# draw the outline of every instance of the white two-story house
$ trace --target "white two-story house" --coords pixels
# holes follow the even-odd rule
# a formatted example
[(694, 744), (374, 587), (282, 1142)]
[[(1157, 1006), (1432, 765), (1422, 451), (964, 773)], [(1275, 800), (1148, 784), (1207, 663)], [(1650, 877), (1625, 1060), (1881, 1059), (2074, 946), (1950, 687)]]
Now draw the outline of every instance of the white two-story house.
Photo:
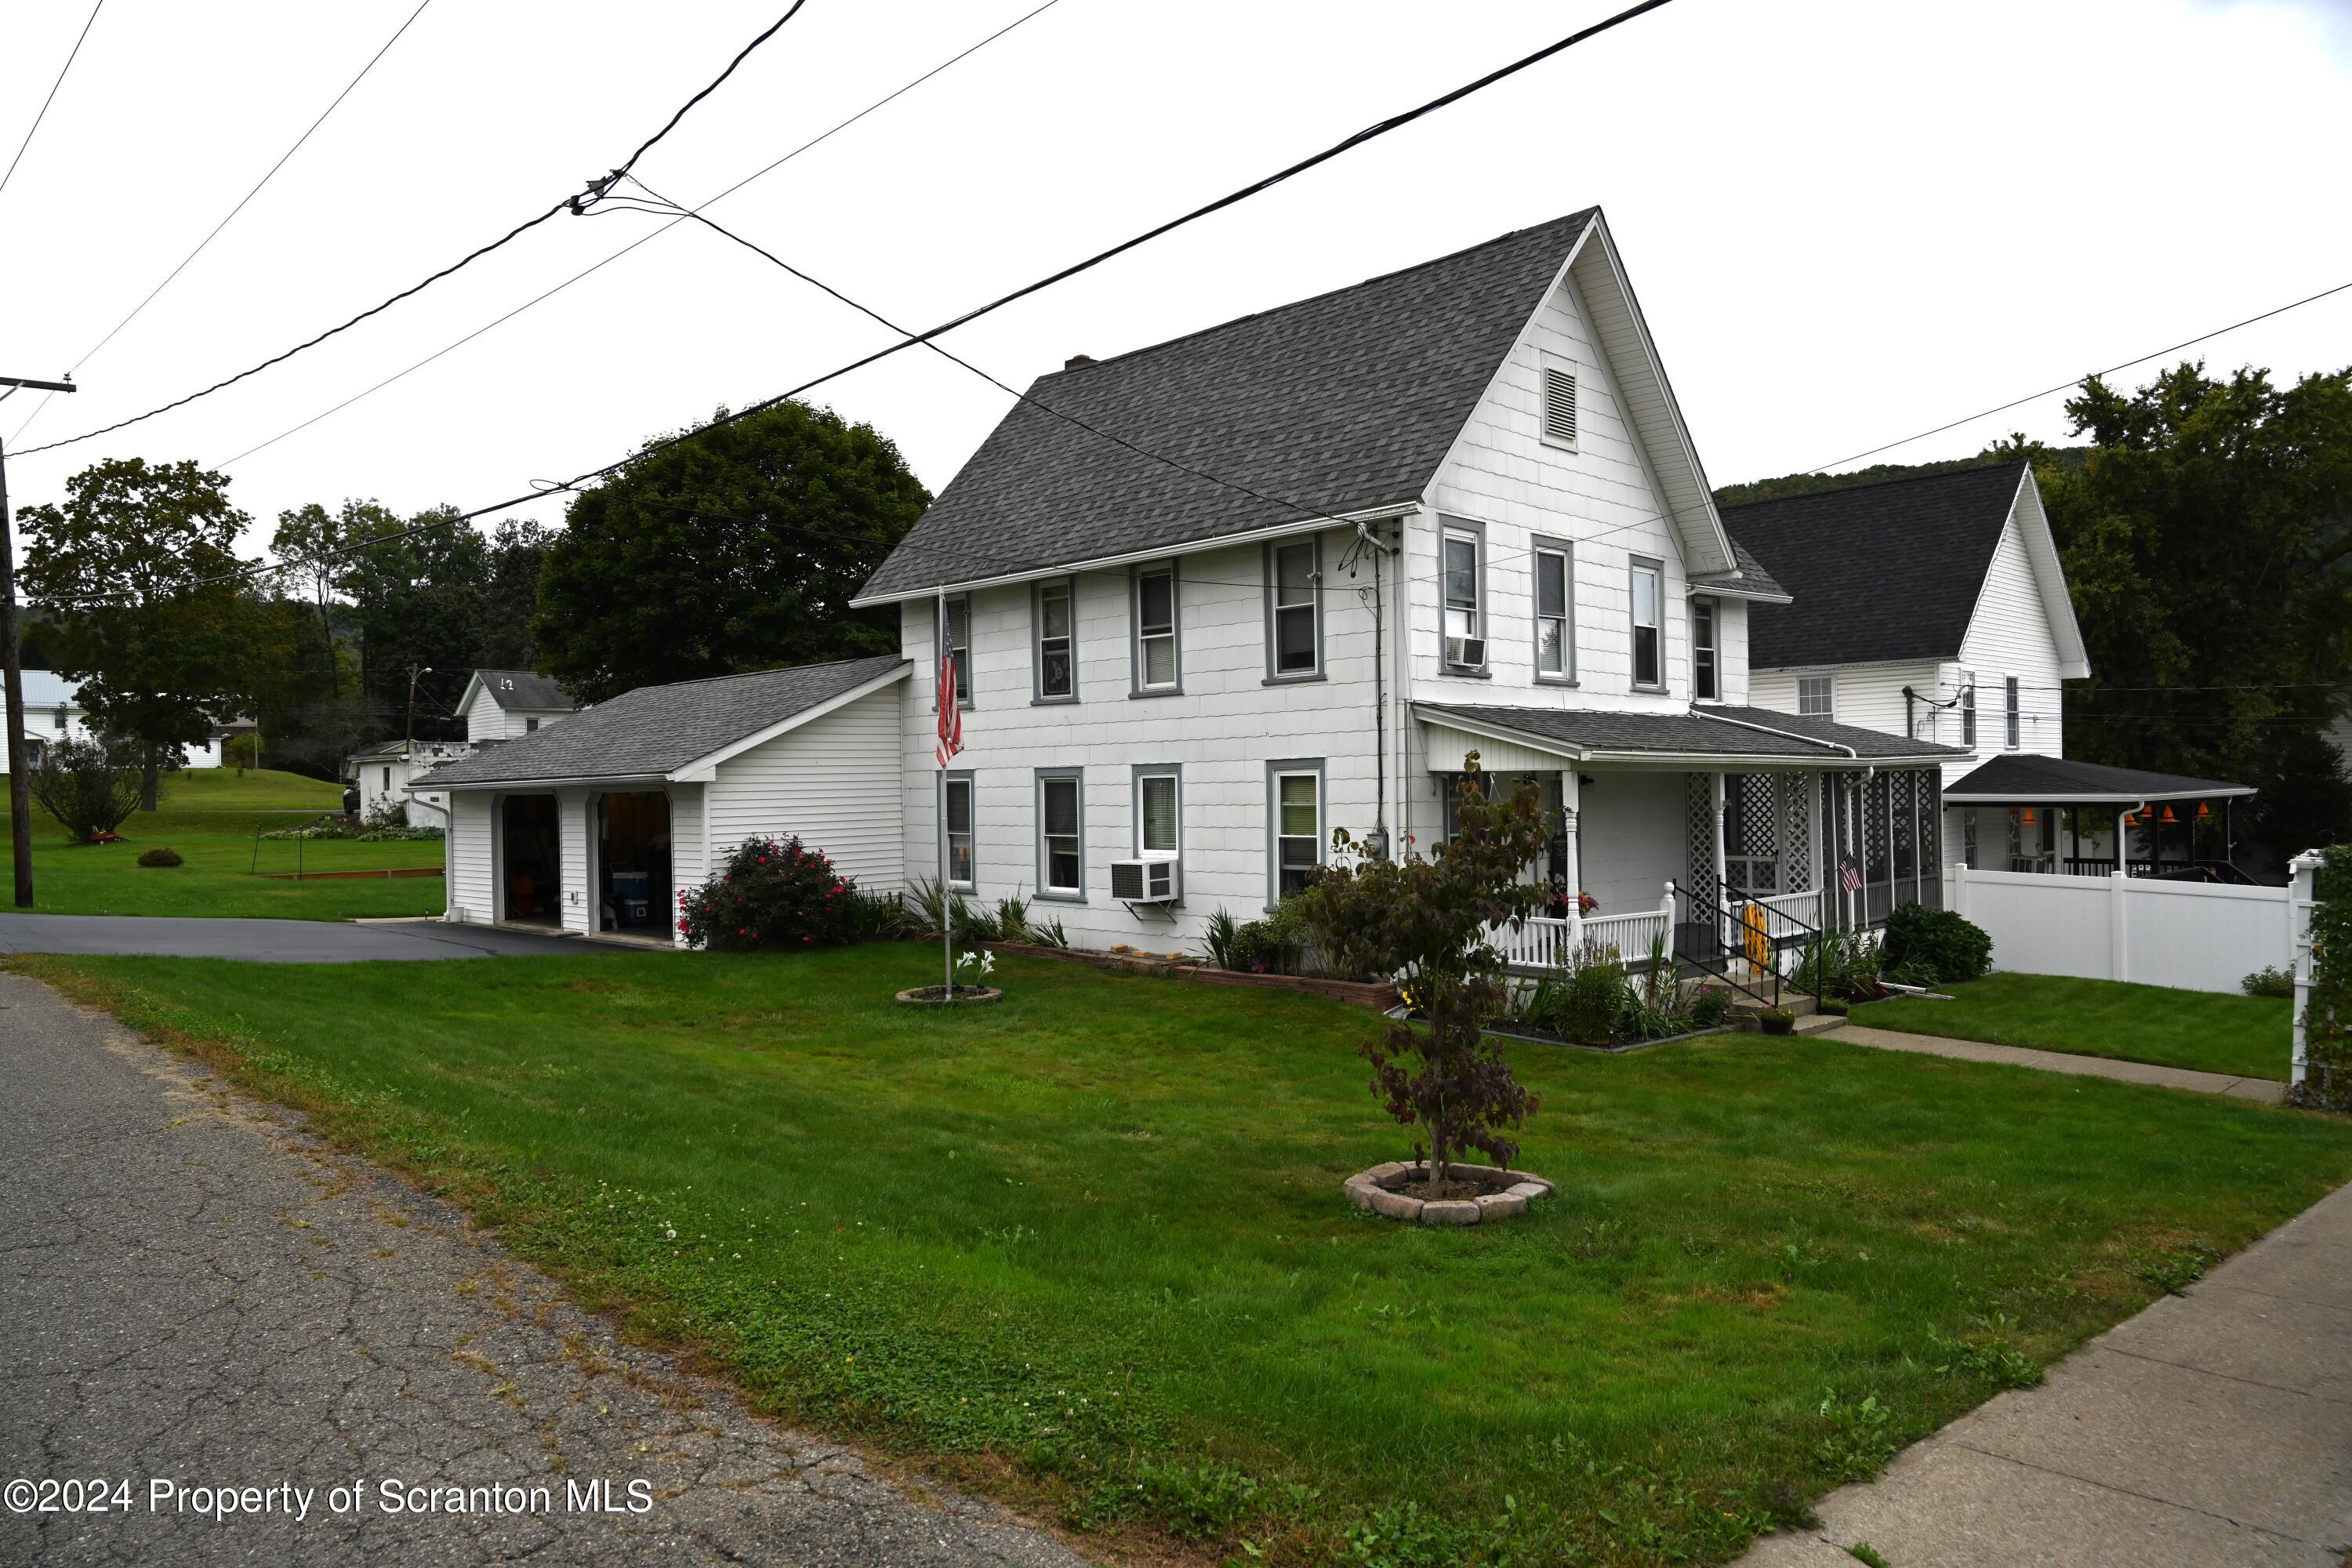
[[(1546, 942), (1601, 934), (1632, 953), (1738, 893), (1811, 923), (1877, 920), (1897, 902), (1938, 897), (1940, 771), (1962, 754), (1933, 741), (1759, 706), (1749, 686), (1749, 613), (1790, 597), (1727, 532), (1605, 221), (1595, 208), (1374, 279), (1109, 359), (1079, 358), (1035, 382), (862, 591), (858, 605), (898, 604), (911, 676), (899, 689), (905, 879), (939, 878), (984, 900), (1018, 894), (1084, 946), (1193, 947), (1212, 913), (1259, 914), (1331, 854), (1335, 827), (1396, 850), (1442, 840), (1465, 758), (1540, 790), (1562, 826), (1538, 871), (1559, 892)], [(961, 669), (962, 752), (937, 765), (937, 680), (943, 639)]]

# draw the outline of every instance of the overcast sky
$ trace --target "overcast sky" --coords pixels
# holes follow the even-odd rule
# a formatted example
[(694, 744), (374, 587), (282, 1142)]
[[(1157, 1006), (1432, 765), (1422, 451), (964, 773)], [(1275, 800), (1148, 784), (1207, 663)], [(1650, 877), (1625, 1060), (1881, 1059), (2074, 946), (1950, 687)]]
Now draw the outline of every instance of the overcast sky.
[[(2352, 0), (1986, 0), (1971, 5), (1678, 0), (1456, 107), (954, 335), (956, 351), (1015, 385), (1081, 352), (1102, 357), (1436, 256), (1596, 202), (1605, 207), (1706, 466), (1717, 484), (1813, 467), (2352, 279), (2352, 205), (2343, 200), (2344, 105), (2352, 101)], [(407, 17), (417, 1), (108, 0), (0, 203), (0, 374), (78, 376), (87, 390), (33, 411), (32, 393), (0, 406), (11, 452), (122, 418), (247, 367), (456, 259), (620, 161), (780, 11), (786, 0), (698, 0), (691, 5), (433, 0), (362, 84), (205, 253), (100, 353), (87, 353), (226, 213)], [(897, 321), (929, 326), (1607, 15), (1610, 4), (1058, 0), (971, 58), (711, 208), (711, 216)], [(372, 496), (400, 510), (482, 504), (611, 461), (647, 437), (777, 392), (888, 341), (879, 328), (695, 225), (679, 226), (393, 384), (299, 427), (655, 229), (653, 216), (561, 217), (364, 326), (225, 393), (111, 436), (8, 461), (16, 505), (57, 498), (70, 472), (101, 457), (191, 458), (225, 469), (262, 539), (281, 508)], [(1033, 8), (1038, 0), (814, 0), (638, 166), (667, 196), (698, 203)], [(814, 395), (896, 439), (924, 482), (942, 489), (1010, 400), (936, 357), (911, 352)], [(89, 12), (85, 0), (24, 0), (0, 12), (0, 161), (12, 155)], [(2352, 290), (2194, 350), (2219, 369), (2254, 363), (2282, 377), (2352, 363)], [(2011, 428), (2064, 438), (2058, 396), (1886, 454), (1900, 461), (1964, 454)]]

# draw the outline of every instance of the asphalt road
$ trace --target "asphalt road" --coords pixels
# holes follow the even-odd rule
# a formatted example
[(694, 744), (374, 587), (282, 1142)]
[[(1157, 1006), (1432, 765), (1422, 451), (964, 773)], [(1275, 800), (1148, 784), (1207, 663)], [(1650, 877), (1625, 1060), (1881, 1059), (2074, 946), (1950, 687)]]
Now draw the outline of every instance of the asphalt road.
[[(751, 1416), (724, 1388), (628, 1346), (444, 1206), (368, 1165), (324, 1152), (289, 1115), (265, 1108), (22, 976), (0, 975), (0, 1563), (495, 1563), (528, 1557), (550, 1563), (992, 1564), (1084, 1568), (1065, 1547), (990, 1507), (915, 1482), (891, 1484), (848, 1451)], [(403, 1488), (475, 1488), (458, 1510), (385, 1512), (385, 1481)], [(24, 1511), (21, 1480), (86, 1483), (99, 1478), (107, 1510), (92, 1512), (79, 1487), (51, 1498), (80, 1510)], [(194, 1488), (247, 1488), (251, 1511), (218, 1518), (216, 1496)], [(581, 1508), (581, 1487), (608, 1482), (611, 1510)], [(358, 1481), (358, 1506), (332, 1494)], [(288, 1514), (310, 1488), (307, 1520)]]
[(226, 958), (275, 963), (339, 963), (374, 960), (424, 960), (541, 953), (580, 954), (614, 950), (574, 938), (428, 921), (358, 923), (290, 920), (84, 916), (0, 913), (0, 953), (120, 954)]

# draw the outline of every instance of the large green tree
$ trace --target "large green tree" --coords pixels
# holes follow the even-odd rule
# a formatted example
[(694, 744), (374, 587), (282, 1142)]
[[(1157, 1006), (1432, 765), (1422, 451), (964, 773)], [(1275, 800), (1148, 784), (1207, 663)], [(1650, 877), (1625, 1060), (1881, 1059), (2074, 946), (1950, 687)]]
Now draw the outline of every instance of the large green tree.
[(930, 498), (887, 437), (826, 410), (791, 401), (643, 456), (570, 506), (567, 530), (549, 546), (531, 630), (546, 669), (583, 701), (598, 701), (634, 687), (895, 650), (896, 616), (849, 610), (848, 600), (926, 508)]
[(131, 458), (97, 463), (68, 479), (65, 504), (44, 503), (19, 511), (28, 542), (22, 576), (26, 593), (48, 616), (47, 650), (61, 672), (79, 682), (82, 700), (97, 727), (138, 747), (143, 767), (142, 805), (154, 809), (160, 769), (250, 705), (262, 665), (277, 647), (270, 618), (242, 577), (235, 546), (247, 518), (229, 502), (226, 478), (188, 460), (158, 466)]
[(2352, 370), (2306, 376), (2282, 389), (2256, 368), (2219, 379), (2185, 362), (2129, 395), (2091, 377), (2066, 407), (2076, 431), (2092, 438), (2088, 460), (2078, 468), (2036, 464), (2095, 674), (2067, 691), (2069, 754), (2123, 765), (2239, 780), (2266, 786), (2256, 826), (2274, 856), (2306, 848), (2305, 836), (2350, 833), (2340, 762), (2320, 736), (2352, 690)]

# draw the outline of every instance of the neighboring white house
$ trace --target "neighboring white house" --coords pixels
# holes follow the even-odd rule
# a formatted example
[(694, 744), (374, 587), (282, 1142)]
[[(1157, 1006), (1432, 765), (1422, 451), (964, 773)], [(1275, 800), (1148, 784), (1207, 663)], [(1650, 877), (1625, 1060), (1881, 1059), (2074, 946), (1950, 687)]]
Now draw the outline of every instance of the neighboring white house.
[[(48, 743), (60, 739), (88, 740), (94, 735), (79, 697), (79, 685), (49, 670), (27, 669), (21, 672), (25, 710), (24, 735), (30, 766), (38, 766)], [(215, 727), (204, 740), (184, 747), (185, 767), (206, 768), (221, 766), (225, 742), (253, 728), (250, 722), (241, 721)]]
[(573, 714), (579, 709), (552, 679), (533, 670), (474, 669), (457, 704), (457, 712), (465, 719), (468, 742), (498, 741), (521, 737)]
[(584, 935), (601, 931), (670, 933), (676, 889), (700, 882), (734, 847), (750, 837), (798, 835), (866, 889), (899, 889), (903, 851), (897, 771), (905, 660), (888, 656), (635, 689), (520, 738), (483, 745), (409, 782), (412, 795), (446, 795), (451, 811), (446, 860), (449, 920), (539, 925)]
[[(1727, 533), (1605, 223), (1595, 208), (1381, 278), (1100, 362), (1080, 357), (1035, 382), (853, 602), (899, 605), (907, 681), (898, 749), (908, 880), (939, 876), (986, 900), (1019, 894), (1083, 946), (1194, 947), (1215, 910), (1255, 916), (1330, 854), (1333, 831), (1425, 847), (1445, 833), (1452, 793), (1472, 750), (1491, 774), (1530, 781), (1564, 822), (1541, 868), (1559, 895), (1541, 943), (1596, 934), (1636, 953), (1676, 922), (1709, 926), (1720, 895), (1753, 894), (1803, 921), (1878, 920), (1897, 900), (1938, 899), (1939, 767), (1967, 759), (1943, 744), (1751, 705), (1749, 610), (1789, 596)], [(943, 775), (932, 758), (941, 608), (965, 694), (962, 751)], [(1866, 881), (1859, 896), (1836, 890), (1844, 858)], [(1580, 923), (1568, 896), (1581, 889), (1600, 903)], [(1662, 913), (1669, 879), (1694, 902)]]
[(393, 741), (353, 756), (347, 763), (345, 775), (358, 788), (362, 818), (373, 816), (388, 803), (399, 805), (408, 826), (448, 827), (448, 795), (436, 790), (411, 792), (410, 781), (433, 769), (472, 753), (476, 749), (471, 742), (434, 741), (415, 742), (413, 759), (407, 741)]

